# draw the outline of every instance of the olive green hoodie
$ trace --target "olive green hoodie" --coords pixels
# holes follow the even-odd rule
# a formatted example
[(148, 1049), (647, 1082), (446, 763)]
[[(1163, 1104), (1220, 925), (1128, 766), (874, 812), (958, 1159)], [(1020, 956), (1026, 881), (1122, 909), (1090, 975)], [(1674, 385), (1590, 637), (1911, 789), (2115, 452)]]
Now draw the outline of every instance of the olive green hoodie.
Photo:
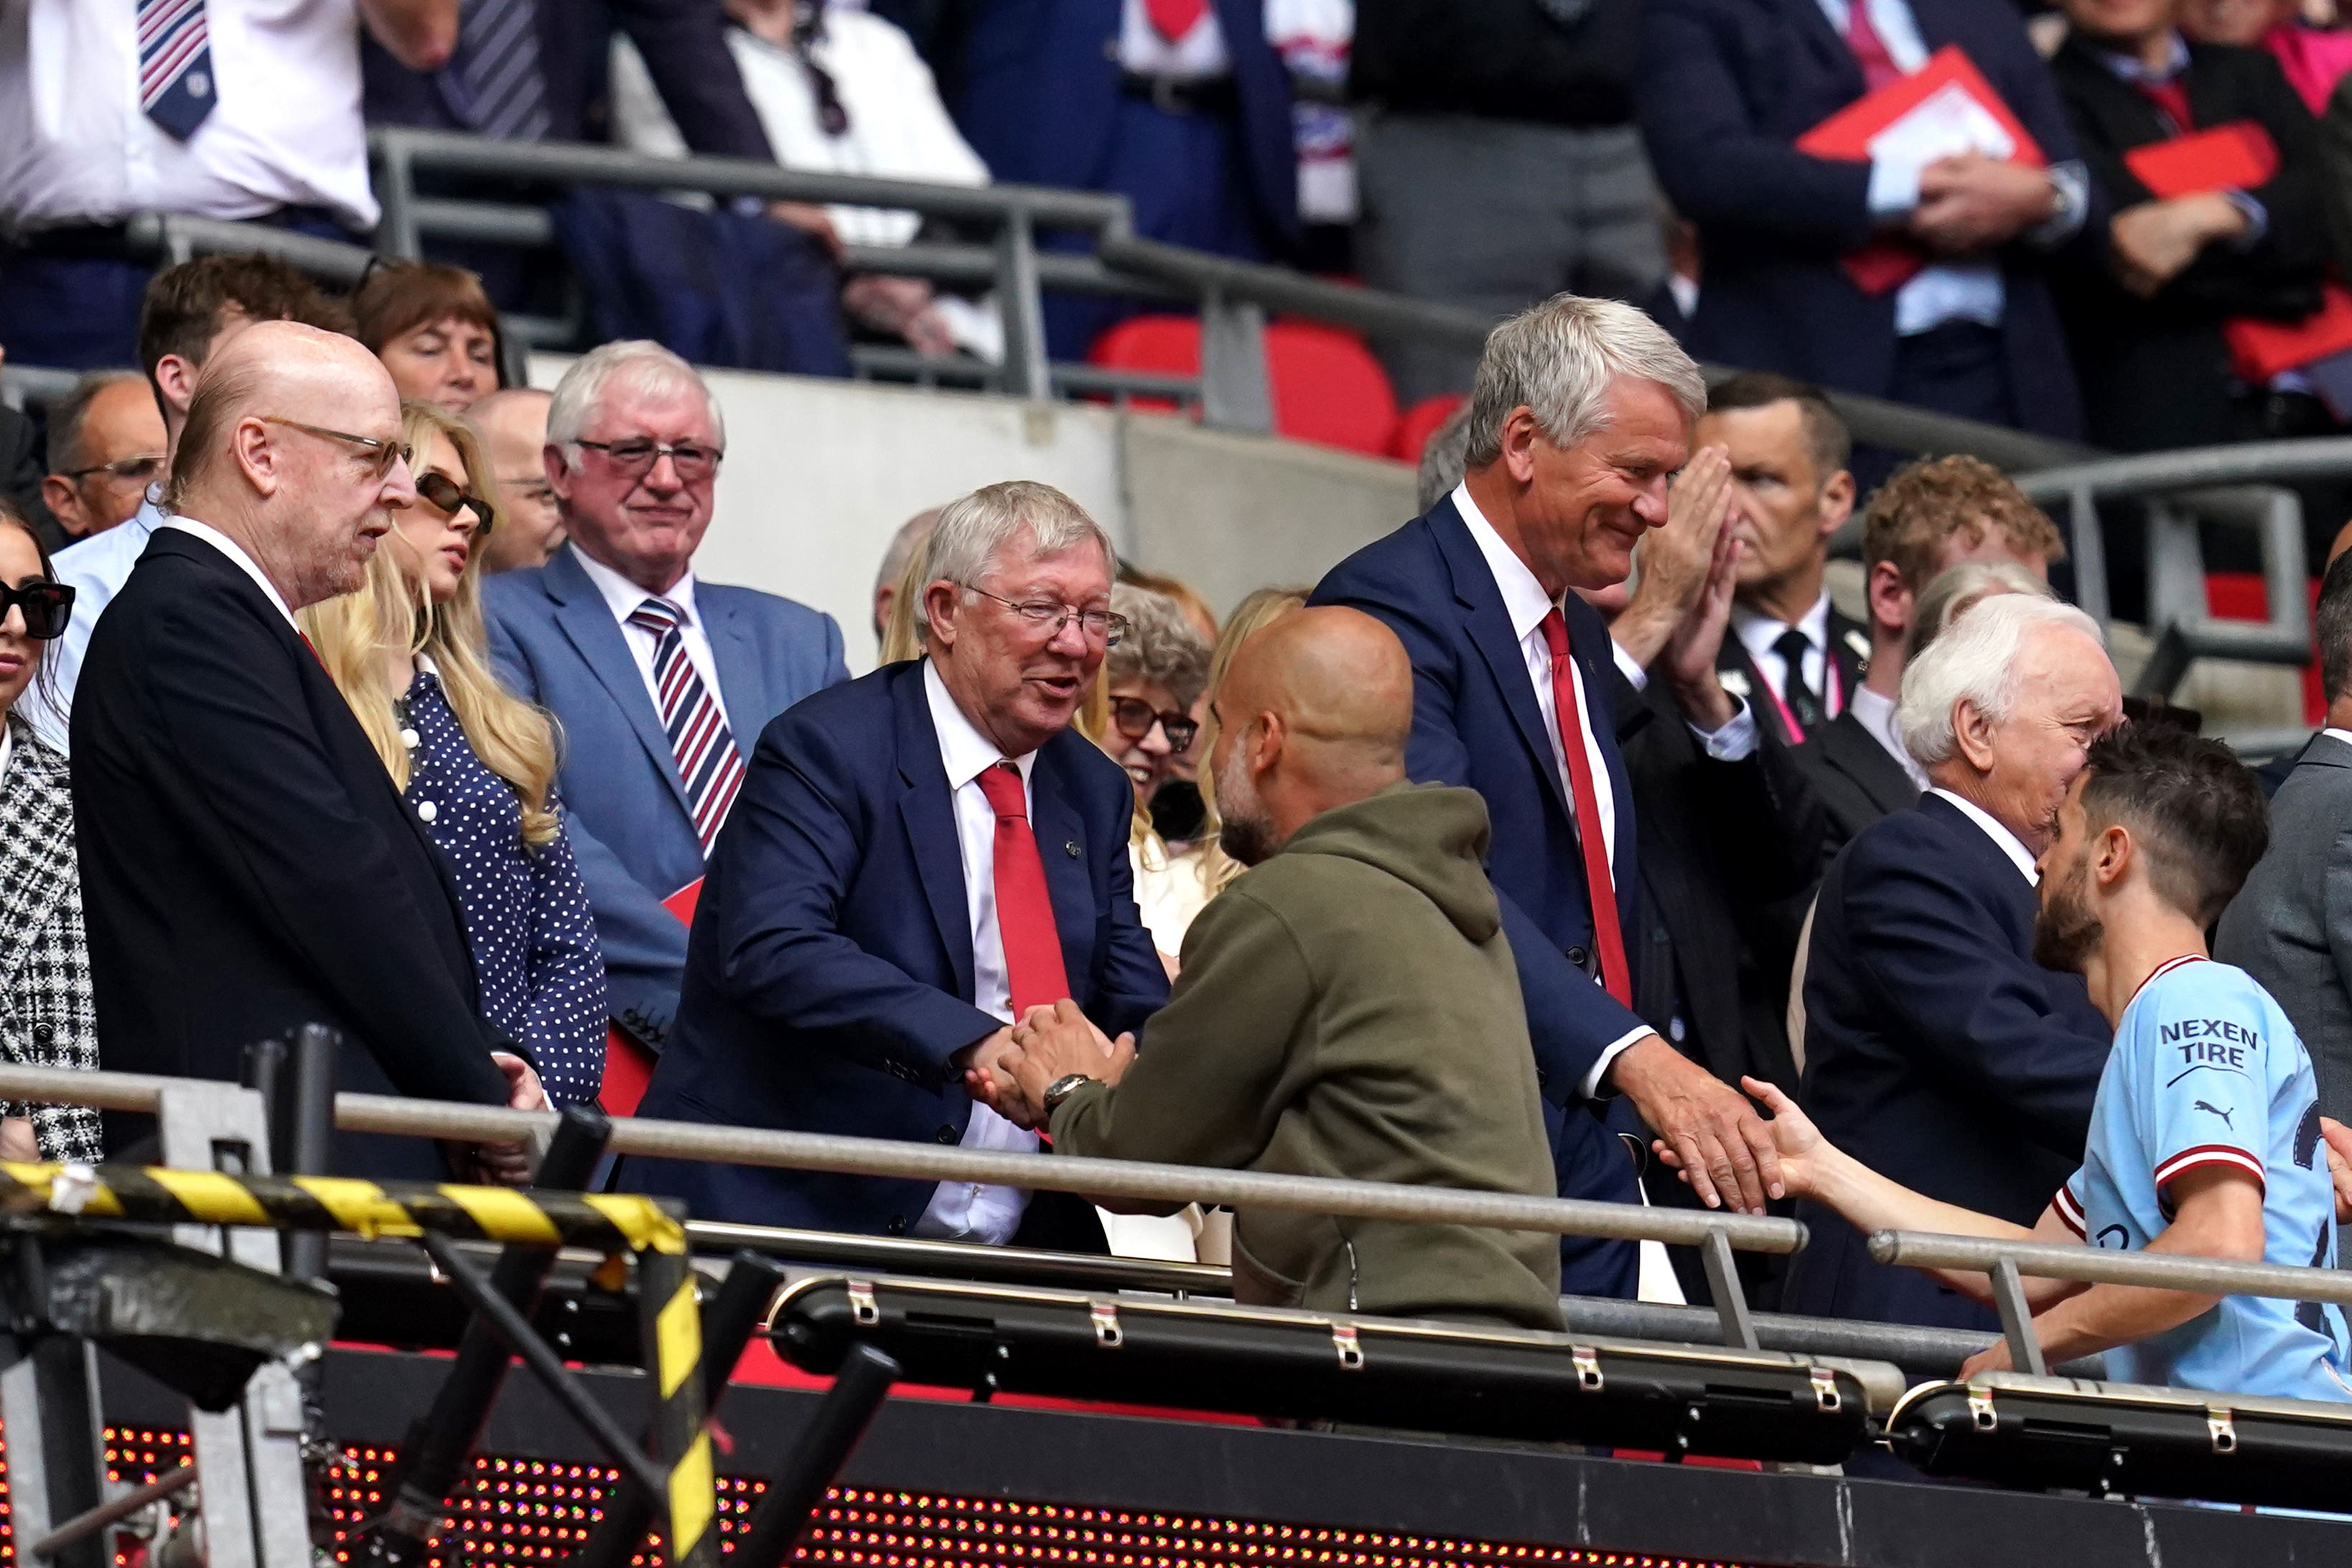
[[(1150, 1021), (1142, 1051), (1117, 1088), (1087, 1086), (1064, 1100), (1051, 1124), (1061, 1152), (1550, 1197), (1554, 1181), (1516, 971), (1483, 862), (1490, 830), (1484, 801), (1470, 789), (1402, 784), (1312, 819), (1278, 853), (1230, 885), (1193, 922), (1182, 948), (1182, 973), (1168, 1005)], [(1237, 1216), (1234, 1265), (1236, 1300), (1251, 1303), (1559, 1328), (1558, 1241), (1548, 1235), (1245, 1210)]]

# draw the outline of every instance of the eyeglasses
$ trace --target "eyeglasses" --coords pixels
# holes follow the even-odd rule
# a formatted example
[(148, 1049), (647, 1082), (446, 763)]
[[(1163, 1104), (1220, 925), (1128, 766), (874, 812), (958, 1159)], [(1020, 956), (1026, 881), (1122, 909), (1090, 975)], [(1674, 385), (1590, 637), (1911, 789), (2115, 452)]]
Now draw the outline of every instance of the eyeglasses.
[(678, 478), (688, 484), (709, 479), (716, 471), (725, 453), (719, 448), (694, 443), (665, 444), (639, 437), (617, 442), (577, 441), (572, 444), (602, 452), (618, 473), (634, 479), (648, 473), (663, 455), (671, 458)]
[(387, 438), (378, 438), (330, 429), (279, 416), (262, 416), (262, 422), (288, 426), (320, 437), (361, 448), (367, 456), (371, 476), (378, 479), (387, 476), (395, 462), (413, 463), (413, 448), (406, 444)]
[(476, 520), (472, 532), (477, 540), (488, 537), (494, 526), (495, 513), (489, 502), (483, 498), (464, 489), (446, 476), (436, 472), (428, 472), (416, 477), (415, 488), (420, 497), (433, 507), (454, 520), (462, 509), (471, 510)]
[(1135, 698), (1113, 697), (1110, 700), (1110, 717), (1119, 734), (1133, 742), (1146, 739), (1155, 722), (1162, 729), (1172, 753), (1180, 756), (1189, 752), (1198, 731), (1198, 722), (1182, 712), (1155, 710), (1149, 703)]
[(21, 609), (26, 636), (36, 640), (50, 640), (61, 636), (67, 627), (77, 590), (72, 586), (44, 579), (12, 587), (0, 583), (0, 622), (5, 620), (11, 606)]
[(163, 454), (157, 453), (124, 458), (110, 462), (64, 471), (59, 477), (78, 484), (90, 475), (103, 472), (115, 481), (125, 483), (134, 482), (143, 487), (152, 482), (162, 471), (165, 460)]
[(1055, 637), (1074, 618), (1078, 620), (1087, 637), (1102, 642), (1105, 647), (1116, 646), (1129, 627), (1127, 617), (1104, 610), (1082, 610), (1056, 602), (1041, 600), (1016, 603), (967, 583), (964, 587), (1014, 612), (1027, 626)]

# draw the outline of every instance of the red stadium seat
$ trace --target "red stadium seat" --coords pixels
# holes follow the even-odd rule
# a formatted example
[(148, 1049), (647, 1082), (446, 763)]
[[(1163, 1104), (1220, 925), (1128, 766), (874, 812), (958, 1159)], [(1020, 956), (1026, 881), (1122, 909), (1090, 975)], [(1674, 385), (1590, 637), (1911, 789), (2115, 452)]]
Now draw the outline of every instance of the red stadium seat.
[[(2221, 619), (2260, 621), (2268, 619), (2269, 611), (2265, 582), (2260, 573), (2214, 572), (2206, 576), (2207, 613)], [(2324, 721), (2326, 706), (2316, 660), (2305, 667), (2302, 676), (2304, 720), (2315, 725)], [(2310, 598), (2315, 611), (2320, 585), (2315, 578), (2309, 584)]]
[[(1357, 335), (1318, 323), (1281, 321), (1268, 324), (1265, 334), (1276, 431), (1281, 436), (1377, 456), (1390, 456), (1399, 418), (1395, 395), (1383, 369)], [(1201, 328), (1194, 318), (1156, 315), (1129, 318), (1097, 338), (1087, 360), (1097, 367), (1195, 376), (1201, 369)], [(1131, 405), (1148, 411), (1173, 411), (1169, 400), (1138, 397)]]
[(1390, 455), (1404, 462), (1418, 465), (1429, 440), (1466, 399), (1466, 395), (1457, 393), (1442, 393), (1423, 398), (1404, 412), (1398, 424)]

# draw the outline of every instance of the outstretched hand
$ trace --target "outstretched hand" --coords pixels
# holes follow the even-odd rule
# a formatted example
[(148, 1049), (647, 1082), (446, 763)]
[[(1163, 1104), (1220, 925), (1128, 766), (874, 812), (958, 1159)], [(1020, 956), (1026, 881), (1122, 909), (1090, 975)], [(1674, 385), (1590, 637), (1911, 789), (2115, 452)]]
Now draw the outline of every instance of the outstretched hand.
[(2352, 1224), (2352, 1129), (2330, 1118), (2321, 1117), (2320, 1126), (2334, 1188), (2336, 1210), (2339, 1226)]
[[(1743, 1075), (1741, 1088), (1770, 1114), (1766, 1123), (1775, 1152), (1780, 1181), (1787, 1197), (1811, 1196), (1818, 1189), (1815, 1182), (1824, 1157), (1835, 1152), (1806, 1114), (1774, 1084)], [(1692, 1169), (1675, 1146), (1664, 1139), (1654, 1140), (1654, 1150), (1664, 1163), (1675, 1171), (1686, 1184), (1692, 1182)]]

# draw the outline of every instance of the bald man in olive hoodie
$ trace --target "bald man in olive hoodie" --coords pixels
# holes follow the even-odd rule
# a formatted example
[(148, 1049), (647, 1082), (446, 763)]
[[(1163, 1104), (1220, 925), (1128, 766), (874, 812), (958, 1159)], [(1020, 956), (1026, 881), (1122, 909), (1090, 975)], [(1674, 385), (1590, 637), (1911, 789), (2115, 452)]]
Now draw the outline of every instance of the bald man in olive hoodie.
[[(1403, 782), (1413, 679), (1405, 650), (1382, 623), (1349, 608), (1316, 608), (1286, 615), (1243, 645), (1213, 704), (1220, 733), (1212, 761), (1226, 850), (1252, 868), (1202, 910), (1184, 940), (1181, 975), (1139, 1055), (1129, 1036), (1109, 1043), (1073, 1007), (1034, 1010), (1016, 1029), (1009, 1076), (972, 1079), (972, 1091), (1024, 1124), (1048, 1126), (1060, 1152), (1551, 1197), (1555, 1187), (1517, 973), (1483, 863), (1490, 830), (1484, 803), (1473, 790)], [(1239, 1302), (1560, 1329), (1559, 1245), (1548, 1235), (1243, 1209), (1234, 1245), (1234, 1297)]]

